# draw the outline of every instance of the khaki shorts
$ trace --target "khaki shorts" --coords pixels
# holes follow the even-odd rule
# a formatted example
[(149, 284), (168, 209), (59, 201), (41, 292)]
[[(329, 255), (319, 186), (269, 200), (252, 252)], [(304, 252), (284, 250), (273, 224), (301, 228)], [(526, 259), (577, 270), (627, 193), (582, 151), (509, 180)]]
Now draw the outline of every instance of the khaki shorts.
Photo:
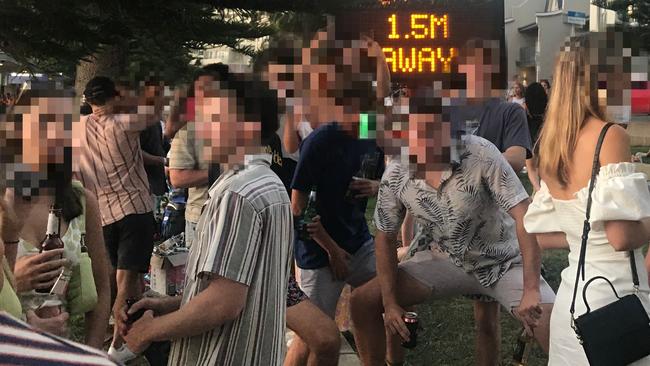
[[(489, 287), (483, 287), (472, 273), (467, 273), (461, 268), (455, 265), (447, 256), (438, 254), (429, 250), (425, 250), (417, 253), (410, 259), (399, 264), (400, 269), (431, 290), (431, 299), (437, 299), (467, 295), (484, 295), (493, 298), (510, 311), (519, 305), (523, 292), (523, 265), (519, 262), (514, 262), (506, 273), (495, 283)], [(540, 276), (540, 286), (541, 304), (547, 304), (554, 303), (555, 295), (553, 291), (544, 279)]]

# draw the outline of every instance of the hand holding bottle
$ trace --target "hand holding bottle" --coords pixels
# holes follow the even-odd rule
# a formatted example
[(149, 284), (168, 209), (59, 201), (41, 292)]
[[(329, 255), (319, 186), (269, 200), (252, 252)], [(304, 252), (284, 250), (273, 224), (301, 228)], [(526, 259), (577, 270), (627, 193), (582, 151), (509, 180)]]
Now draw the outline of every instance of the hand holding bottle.
[(53, 286), (68, 260), (62, 258), (64, 248), (60, 248), (36, 254), (28, 255), (18, 258), (15, 265), (14, 272), (16, 283), (16, 292), (21, 293), (28, 292), (32, 290), (48, 290)]

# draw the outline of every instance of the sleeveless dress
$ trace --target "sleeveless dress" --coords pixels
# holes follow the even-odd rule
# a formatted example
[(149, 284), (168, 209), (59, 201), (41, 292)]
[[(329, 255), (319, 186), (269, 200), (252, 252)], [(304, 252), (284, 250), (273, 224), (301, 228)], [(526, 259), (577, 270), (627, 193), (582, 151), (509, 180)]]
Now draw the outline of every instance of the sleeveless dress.
[[(645, 175), (636, 172), (633, 163), (617, 163), (604, 166), (600, 169), (592, 196), (592, 205), (590, 222), (592, 227), (588, 237), (585, 265), (585, 280), (600, 275), (609, 279), (621, 297), (634, 292), (628, 252), (617, 252), (609, 243), (604, 230), (604, 222), (614, 220), (625, 220), (636, 221), (650, 217), (650, 195)], [(571, 325), (570, 307), (577, 268), (588, 195), (588, 186), (577, 192), (573, 200), (560, 200), (552, 197), (546, 185), (543, 181), (540, 190), (536, 194), (524, 219), (525, 228), (530, 233), (564, 232), (570, 247), (569, 266), (562, 271), (560, 284), (551, 317), (550, 338), (549, 365), (573, 366), (590, 365)], [(587, 299), (592, 310), (607, 305), (617, 299), (606, 281), (594, 281), (588, 288)], [(639, 298), (646, 309), (650, 314), (650, 289), (648, 285), (648, 277), (641, 248), (634, 251), (640, 284)], [(580, 281), (576, 303), (576, 317), (586, 313), (586, 308), (581, 295), (585, 281)], [(631, 364), (634, 365), (650, 365), (650, 356)]]

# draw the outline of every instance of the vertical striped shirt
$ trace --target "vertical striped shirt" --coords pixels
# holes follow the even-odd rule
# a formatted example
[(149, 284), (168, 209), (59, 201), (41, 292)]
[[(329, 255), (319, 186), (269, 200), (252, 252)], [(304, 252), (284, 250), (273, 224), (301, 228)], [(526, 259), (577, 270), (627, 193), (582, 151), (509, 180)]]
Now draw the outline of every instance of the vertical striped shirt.
[(85, 132), (81, 142), (80, 179), (84, 186), (96, 194), (98, 200), (103, 226), (116, 222), (128, 215), (146, 213), (152, 210), (152, 204), (147, 176), (145, 171), (139, 137), (140, 132), (145, 128), (145, 124), (129, 122), (127, 115), (100, 114), (92, 114), (82, 117), (82, 127)]
[(231, 366), (250, 365), (279, 366), (283, 364), (287, 286), (292, 254), (293, 227), (289, 198), (282, 182), (270, 168), (270, 154), (247, 157), (247, 163), (244, 169), (233, 169), (221, 175), (211, 188), (197, 227), (197, 236), (191, 248), (186, 270), (185, 287), (181, 306), (187, 303), (208, 286), (211, 277), (220, 276), (248, 286), (246, 305), (238, 318), (210, 331), (174, 341), (168, 365), (210, 365)]
[(27, 324), (12, 317), (4, 312), (0, 312), (0, 365), (38, 365), (45, 366), (52, 365), (63, 366), (67, 365), (112, 366), (118, 365), (109, 359), (107, 355), (99, 350), (51, 335), (33, 328)]

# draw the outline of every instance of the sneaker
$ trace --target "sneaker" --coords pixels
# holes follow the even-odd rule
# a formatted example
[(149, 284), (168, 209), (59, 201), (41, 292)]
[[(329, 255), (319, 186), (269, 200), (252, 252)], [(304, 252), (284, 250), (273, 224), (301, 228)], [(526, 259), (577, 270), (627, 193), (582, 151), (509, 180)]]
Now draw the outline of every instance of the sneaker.
[(137, 355), (130, 350), (128, 348), (125, 343), (120, 347), (115, 349), (114, 345), (111, 345), (107, 353), (113, 360), (119, 363), (125, 363), (137, 357)]

